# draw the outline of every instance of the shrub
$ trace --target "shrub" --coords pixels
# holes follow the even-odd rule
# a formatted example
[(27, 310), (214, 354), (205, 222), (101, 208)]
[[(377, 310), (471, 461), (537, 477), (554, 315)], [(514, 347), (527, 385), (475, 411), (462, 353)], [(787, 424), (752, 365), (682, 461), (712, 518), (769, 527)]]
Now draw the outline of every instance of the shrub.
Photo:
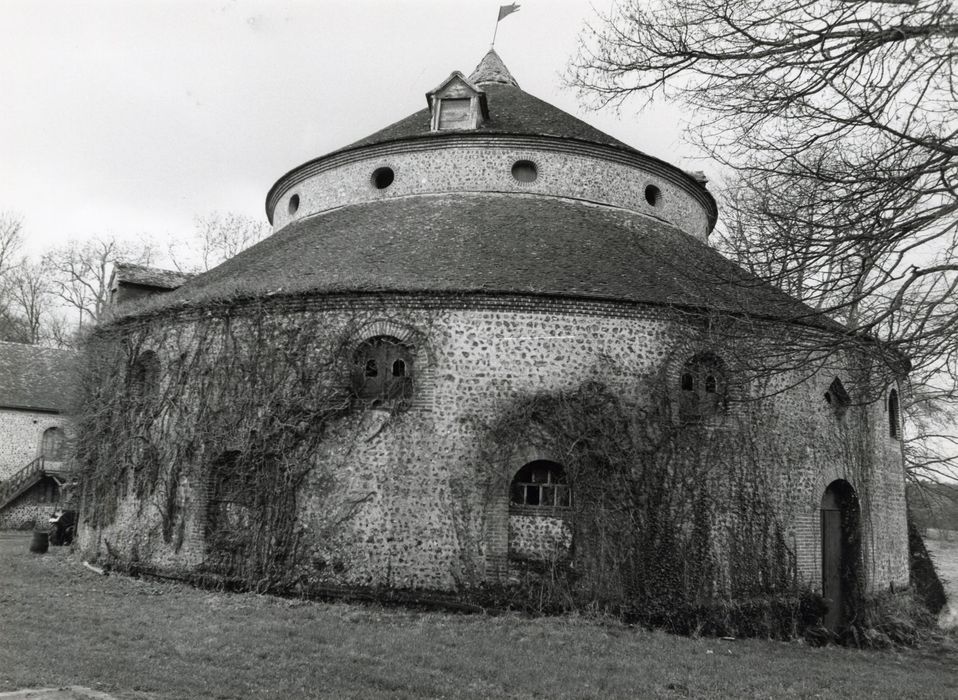
[(893, 644), (907, 646), (919, 646), (937, 636), (937, 620), (917, 591), (911, 589), (897, 592), (888, 591), (866, 598), (860, 614), (848, 627), (841, 636), (841, 641), (846, 644), (866, 648), (885, 648)]
[(946, 604), (947, 600), (943, 585), (935, 569), (933, 560), (928, 552), (916, 523), (909, 511), (907, 520), (908, 524), (910, 571), (910, 580), (916, 594), (930, 612), (937, 615)]

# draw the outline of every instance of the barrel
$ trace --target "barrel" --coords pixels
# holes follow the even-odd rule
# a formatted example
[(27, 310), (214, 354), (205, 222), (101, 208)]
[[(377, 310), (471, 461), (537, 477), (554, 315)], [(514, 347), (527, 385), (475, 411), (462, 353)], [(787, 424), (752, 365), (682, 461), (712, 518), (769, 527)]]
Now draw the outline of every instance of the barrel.
[(49, 541), (49, 533), (44, 530), (34, 530), (30, 548), (30, 552), (38, 554), (43, 554), (48, 551)]

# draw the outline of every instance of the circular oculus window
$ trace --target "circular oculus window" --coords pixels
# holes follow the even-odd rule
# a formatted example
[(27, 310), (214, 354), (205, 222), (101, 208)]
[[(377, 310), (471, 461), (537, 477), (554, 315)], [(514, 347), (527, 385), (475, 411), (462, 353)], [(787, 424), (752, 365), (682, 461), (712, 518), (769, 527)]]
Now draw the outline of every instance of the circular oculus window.
[(388, 167), (379, 167), (372, 174), (372, 182), (375, 187), (380, 190), (388, 188), (394, 182), (394, 171)]
[(298, 194), (294, 194), (289, 198), (288, 205), (288, 214), (292, 216), (297, 212), (300, 204), (300, 198)]
[(661, 202), (662, 197), (661, 190), (654, 185), (648, 185), (645, 189), (644, 195), (647, 202), (652, 206), (658, 206)]
[(518, 160), (512, 167), (511, 173), (514, 179), (521, 183), (530, 183), (536, 181), (538, 175), (536, 165), (532, 161), (526, 160)]

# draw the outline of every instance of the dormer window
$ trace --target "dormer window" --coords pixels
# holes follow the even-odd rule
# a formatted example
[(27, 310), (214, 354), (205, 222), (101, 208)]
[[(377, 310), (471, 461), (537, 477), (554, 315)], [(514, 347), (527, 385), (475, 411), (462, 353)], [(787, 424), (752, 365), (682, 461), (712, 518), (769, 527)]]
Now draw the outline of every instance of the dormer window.
[(457, 71), (453, 73), (435, 89), (427, 94), (427, 101), (432, 114), (431, 131), (447, 131), (476, 129), (489, 117), (485, 93)]
[(440, 110), (438, 126), (439, 130), (456, 129), (466, 129), (473, 128), (473, 121), (471, 111), (471, 104), (472, 100), (469, 98), (446, 98), (440, 100)]

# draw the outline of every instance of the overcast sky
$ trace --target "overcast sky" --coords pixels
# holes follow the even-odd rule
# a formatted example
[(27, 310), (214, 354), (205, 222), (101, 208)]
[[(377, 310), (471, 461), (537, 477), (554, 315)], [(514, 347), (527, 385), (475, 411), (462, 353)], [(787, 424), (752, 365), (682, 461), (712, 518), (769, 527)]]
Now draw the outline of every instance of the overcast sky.
[[(369, 0), (290, 2), (258, 0), (62, 0), (0, 0), (3, 51), (0, 55), (0, 208), (22, 214), (31, 252), (38, 253), (71, 238), (81, 239), (100, 233), (162, 242), (191, 230), (194, 215), (230, 210), (265, 220), (264, 198), (272, 183), (291, 168), (373, 132), (425, 106), (425, 94), (455, 69), (468, 75), (489, 48), (500, 0)], [(666, 105), (641, 115), (586, 112), (560, 80), (584, 24), (612, 4), (612, 0), (527, 0), (500, 24), (495, 47), (523, 89), (572, 113), (641, 150), (690, 169), (701, 169), (680, 141), (681, 114)]]

